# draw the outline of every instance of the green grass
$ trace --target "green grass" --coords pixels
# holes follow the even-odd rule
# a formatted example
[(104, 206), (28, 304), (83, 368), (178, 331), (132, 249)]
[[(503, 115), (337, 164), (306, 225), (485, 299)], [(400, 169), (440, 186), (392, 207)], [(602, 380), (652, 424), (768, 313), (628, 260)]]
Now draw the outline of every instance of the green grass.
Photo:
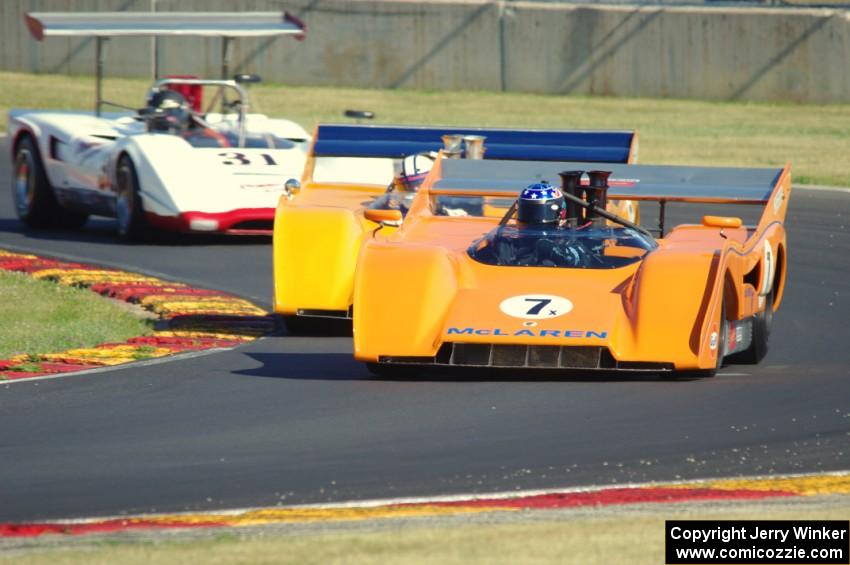
[(37, 354), (52, 353), (74, 348), (88, 347), (107, 342), (114, 342), (149, 333), (152, 329), (151, 322), (134, 314), (120, 304), (99, 296), (91, 291), (63, 286), (50, 282), (37, 280), (25, 275), (4, 272), (0, 272), (0, 359), (6, 359), (15, 354), (26, 354), (32, 356), (19, 365), (15, 370), (30, 371), (36, 369)]
[(149, 346), (141, 346), (136, 349), (132, 356), (134, 360), (139, 360), (148, 359), (153, 357), (156, 350), (156, 348)]
[[(434, 92), (317, 87), (296, 87), (266, 84), (250, 89), (259, 109), (272, 116), (290, 118), (311, 130), (318, 121), (343, 121), (342, 112), (346, 108), (368, 109), (377, 113), (376, 123), (402, 123), (559, 128), (595, 128), (638, 129), (640, 136), (640, 163), (748, 166), (781, 166), (790, 160), (796, 182), (850, 187), (850, 169), (844, 164), (850, 151), (850, 130), (847, 126), (850, 104), (822, 105), (693, 101), (689, 100), (589, 97), (479, 92)], [(0, 92), (0, 120), (5, 120), (5, 110), (12, 107), (91, 109), (94, 96), (94, 80), (90, 77), (0, 73), (3, 88)], [(105, 98), (136, 107), (141, 106), (150, 81), (142, 79), (108, 79), (105, 84)]]

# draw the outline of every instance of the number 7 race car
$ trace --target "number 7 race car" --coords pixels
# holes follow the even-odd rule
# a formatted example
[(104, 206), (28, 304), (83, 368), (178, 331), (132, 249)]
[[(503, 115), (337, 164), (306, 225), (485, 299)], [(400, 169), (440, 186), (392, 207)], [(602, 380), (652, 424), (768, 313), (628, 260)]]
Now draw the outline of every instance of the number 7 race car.
[[(585, 163), (498, 162), (445, 160), (438, 162), (419, 191), (402, 226), (393, 235), (368, 238), (361, 251), (354, 285), (354, 355), (378, 375), (413, 373), (427, 367), (443, 366), (587, 370), (684, 371), (712, 375), (726, 359), (757, 363), (766, 353), (774, 311), (780, 306), (786, 277), (786, 237), (784, 222), (791, 189), (790, 169), (737, 169), (607, 164), (589, 173), (590, 181), (580, 182)], [(645, 229), (604, 210), (607, 198), (665, 202), (752, 204), (762, 207), (757, 225), (744, 225), (738, 217), (704, 216), (699, 223), (679, 225), (655, 238)], [(554, 224), (539, 225), (518, 221), (515, 204), (505, 214), (451, 217), (434, 213), (444, 198), (463, 198), (484, 203), (507, 198), (514, 201), (520, 188), (540, 179), (557, 179), (560, 173), (567, 218)], [(396, 300), (400, 288), (408, 299)]]
[[(79, 227), (91, 214), (117, 218), (118, 233), (127, 240), (143, 236), (150, 227), (181, 231), (270, 234), (275, 206), (287, 180), (302, 174), (310, 135), (296, 123), (250, 112), (251, 104), (244, 84), (260, 80), (254, 75), (237, 75), (235, 80), (200, 80), (189, 77), (173, 77), (156, 81), (148, 93), (146, 106), (139, 111), (101, 100), (102, 42), (109, 36), (189, 35), (222, 36), (227, 47), (232, 36), (303, 35), (303, 24), (283, 13), (196, 14), (128, 13), (27, 14), (28, 27), (37, 40), (47, 36), (94, 36), (97, 41), (97, 98), (95, 112), (50, 111), (11, 109), (8, 128), (12, 143), (13, 177), (12, 189), (17, 215), (32, 227)], [(124, 112), (101, 114), (101, 105), (121, 106)]]
[[(375, 206), (397, 194), (387, 193), (404, 157), (439, 151), (444, 145), (443, 135), (483, 142), (484, 160), (497, 160), (507, 166), (516, 158), (545, 161), (578, 160), (590, 162), (632, 162), (637, 156), (637, 134), (630, 131), (562, 131), (465, 128), (453, 126), (435, 127), (337, 125), (327, 124), (317, 128), (299, 191), (280, 200), (274, 223), (274, 310), (282, 316), (291, 332), (322, 332), (332, 320), (350, 320), (355, 269), (361, 243), (378, 225), (381, 214), (392, 211)], [(639, 210), (635, 203), (625, 200), (614, 204), (617, 212), (637, 221)], [(463, 214), (468, 213), (448, 201), (440, 213)], [(379, 233), (387, 234), (395, 228), (387, 226)]]

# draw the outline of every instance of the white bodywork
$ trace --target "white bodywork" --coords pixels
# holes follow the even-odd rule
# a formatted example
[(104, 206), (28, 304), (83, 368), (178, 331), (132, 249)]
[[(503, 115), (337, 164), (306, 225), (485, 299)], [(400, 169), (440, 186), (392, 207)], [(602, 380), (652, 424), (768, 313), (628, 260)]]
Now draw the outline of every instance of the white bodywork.
[(400, 166), (400, 159), (377, 157), (336, 157), (320, 156), (314, 158), (311, 181), (318, 183), (346, 183), (362, 185), (377, 185), (385, 187), (391, 183)]
[[(147, 133), (144, 123), (129, 113), (95, 115), (90, 112), (72, 112), (29, 110), (10, 110), (9, 131), (14, 159), (15, 143), (24, 135), (31, 135), (35, 140), (49, 181), (61, 206), (89, 214), (115, 216), (115, 166), (122, 155), (129, 156), (137, 172), (142, 205), (148, 218), (178, 221), (187, 213), (219, 214), (223, 220), (186, 222), (186, 229), (204, 231), (228, 231), (234, 212), (242, 220), (271, 218), (286, 181), (301, 177), (310, 140), (308, 133), (293, 121), (269, 118), (261, 114), (246, 114), (245, 133), (250, 143), (245, 147), (194, 147), (180, 136), (161, 133)], [(206, 114), (205, 119), (212, 129), (231, 138), (238, 135), (238, 114)]]

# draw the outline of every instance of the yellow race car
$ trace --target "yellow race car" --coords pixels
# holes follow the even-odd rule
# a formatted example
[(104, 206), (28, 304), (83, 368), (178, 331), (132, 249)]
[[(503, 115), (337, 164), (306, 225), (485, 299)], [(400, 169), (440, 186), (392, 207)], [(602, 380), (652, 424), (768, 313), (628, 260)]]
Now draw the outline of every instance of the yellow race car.
[[(328, 329), (327, 321), (351, 321), (355, 268), (362, 241), (380, 225), (363, 214), (368, 208), (380, 221), (381, 208), (400, 209), (403, 216), (413, 196), (413, 191), (391, 193), (405, 157), (430, 154), (432, 161), (438, 152), (449, 160), (493, 160), (508, 164), (514, 160), (606, 162), (630, 163), (636, 161), (638, 145), (637, 133), (629, 131), (566, 131), (431, 127), (342, 125), (320, 125), (316, 130), (301, 182), (290, 181), (288, 194), (281, 198), (276, 210), (273, 239), (274, 273), (274, 311), (282, 315), (290, 332), (311, 333)], [(625, 201), (612, 204), (613, 210), (635, 221), (640, 218), (637, 203)], [(471, 212), (448, 204), (447, 213), (466, 215)], [(379, 236), (390, 234), (396, 228), (385, 222)], [(497, 206), (490, 213), (499, 214), (505, 210)]]
[[(786, 236), (784, 221), (791, 189), (790, 168), (745, 169), (605, 164), (584, 176), (582, 163), (501, 162), (439, 161), (418, 193), (402, 226), (393, 235), (366, 238), (358, 262), (353, 305), (354, 355), (378, 375), (410, 373), (437, 366), (551, 369), (686, 371), (714, 374), (725, 358), (757, 363), (765, 355), (774, 311), (780, 306), (786, 277)], [(608, 198), (644, 201), (759, 205), (760, 217), (755, 225), (744, 225), (738, 216), (704, 216), (695, 223), (678, 225), (666, 233), (662, 213), (657, 235), (608, 211)], [(484, 213), (454, 218), (439, 212), (443, 199), (476, 201), (483, 212), (490, 202), (509, 200), (513, 203), (500, 218)], [(560, 177), (556, 186), (539, 180)]]

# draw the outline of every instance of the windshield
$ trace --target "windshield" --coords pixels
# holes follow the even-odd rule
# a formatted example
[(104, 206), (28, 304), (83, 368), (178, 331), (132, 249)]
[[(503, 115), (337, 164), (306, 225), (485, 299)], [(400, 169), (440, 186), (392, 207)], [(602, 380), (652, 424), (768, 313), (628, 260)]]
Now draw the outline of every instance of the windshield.
[(578, 228), (555, 227), (546, 229), (508, 225), (497, 227), (472, 245), (467, 252), (474, 260), (489, 265), (605, 269), (622, 267), (638, 261), (658, 245), (653, 239), (631, 228), (606, 226)]
[(488, 196), (453, 196), (434, 193), (431, 197), (431, 209), (435, 216), (456, 216), (493, 217), (502, 217), (514, 202), (515, 198), (511, 198)]
[[(431, 195), (431, 212), (436, 216), (463, 217), (502, 217), (512, 204), (514, 199), (495, 197), (465, 196)], [(367, 207), (375, 209), (400, 209), (403, 215), (406, 215), (417, 193), (413, 192), (404, 192), (392, 190), (377, 198)]]

